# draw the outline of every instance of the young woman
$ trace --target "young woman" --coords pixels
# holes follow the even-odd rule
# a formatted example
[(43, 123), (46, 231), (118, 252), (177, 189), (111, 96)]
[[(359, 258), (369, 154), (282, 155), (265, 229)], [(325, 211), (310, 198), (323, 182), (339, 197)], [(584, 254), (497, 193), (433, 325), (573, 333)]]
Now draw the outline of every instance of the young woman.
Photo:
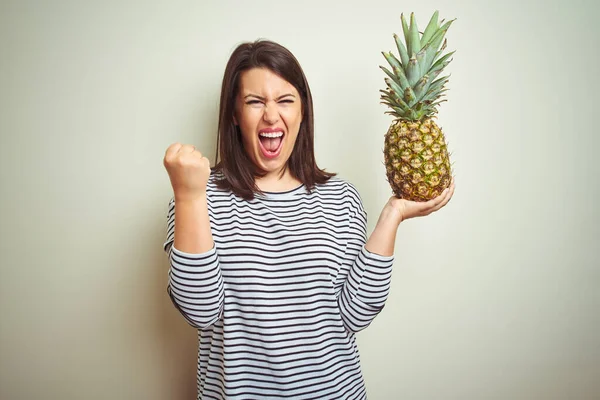
[(218, 133), (218, 163), (212, 171), (209, 162), (194, 146), (174, 143), (167, 149), (164, 160), (174, 192), (168, 209), (167, 239), (163, 246), (170, 259), (168, 292), (174, 304), (191, 325), (198, 329), (199, 343), (197, 382), (199, 399), (365, 399), (366, 395), (354, 333), (367, 327), (384, 306), (389, 291), (395, 239), (398, 226), (404, 219), (427, 215), (443, 207), (453, 195), (454, 184), (439, 197), (427, 203), (415, 203), (391, 197), (384, 207), (374, 230), (367, 241), (365, 211), (356, 187), (317, 167), (313, 150), (313, 107), (310, 89), (298, 61), (286, 48), (268, 40), (241, 44), (232, 54), (225, 71), (222, 88)]

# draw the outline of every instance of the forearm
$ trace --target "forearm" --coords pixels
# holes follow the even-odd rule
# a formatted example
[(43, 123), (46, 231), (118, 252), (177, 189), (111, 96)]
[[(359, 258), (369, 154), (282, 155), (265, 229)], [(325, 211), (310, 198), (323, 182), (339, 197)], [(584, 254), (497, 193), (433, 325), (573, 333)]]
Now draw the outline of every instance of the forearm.
[(169, 256), (170, 266), (169, 273), (168, 292), (175, 306), (192, 326), (202, 329), (211, 325), (221, 317), (224, 301), (224, 284), (217, 253), (213, 243), (208, 216), (208, 207), (205, 199), (193, 202), (174, 198), (169, 203), (169, 210), (167, 216), (167, 237), (163, 247)]
[(401, 219), (400, 213), (392, 207), (386, 206), (381, 213), (375, 228), (371, 234), (365, 246), (366, 249), (371, 252), (383, 256), (392, 256), (394, 253), (395, 241), (397, 232)]
[(338, 299), (341, 317), (349, 331), (357, 332), (367, 327), (383, 308), (388, 296), (390, 286), (393, 261), (393, 252), (395, 233), (399, 223), (394, 222), (393, 214), (382, 212), (376, 228), (367, 242), (366, 237), (366, 214), (359, 204), (359, 210), (350, 221), (347, 247), (344, 257), (342, 270), (347, 270), (347, 273), (341, 273), (339, 277), (344, 280)]
[(176, 210), (175, 217), (174, 248), (183, 252), (196, 254), (208, 252), (214, 247), (214, 243), (210, 226), (206, 194), (198, 199), (181, 201), (175, 198), (175, 206)]

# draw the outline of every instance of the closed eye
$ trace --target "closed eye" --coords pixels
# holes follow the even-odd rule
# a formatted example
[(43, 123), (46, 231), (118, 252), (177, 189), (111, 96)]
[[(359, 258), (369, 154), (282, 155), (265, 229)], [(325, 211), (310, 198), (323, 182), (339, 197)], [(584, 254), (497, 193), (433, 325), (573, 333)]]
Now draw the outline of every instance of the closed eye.
[[(261, 104), (262, 102), (263, 101), (255, 100), (249, 100), (245, 103), (249, 105), (257, 104)], [(282, 100), (281, 100), (277, 103), (294, 103), (294, 100), (292, 99), (284, 99)]]

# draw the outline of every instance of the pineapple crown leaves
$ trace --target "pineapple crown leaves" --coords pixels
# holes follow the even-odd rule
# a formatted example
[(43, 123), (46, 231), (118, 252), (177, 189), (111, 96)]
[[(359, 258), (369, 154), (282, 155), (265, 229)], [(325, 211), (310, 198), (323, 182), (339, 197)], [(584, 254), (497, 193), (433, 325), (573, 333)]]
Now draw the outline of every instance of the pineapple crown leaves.
[(452, 61), (451, 57), (455, 51), (442, 55), (447, 43), (444, 37), (449, 27), (455, 19), (446, 22), (442, 20), (438, 22), (438, 11), (435, 11), (423, 33), (420, 33), (413, 12), (408, 24), (403, 13), (401, 15), (404, 43), (398, 35), (394, 33), (394, 38), (399, 55), (399, 59), (391, 52), (381, 52), (391, 68), (380, 66), (387, 76), (385, 79), (387, 90), (380, 90), (382, 103), (388, 105), (392, 110), (385, 113), (402, 119), (417, 120), (437, 113), (437, 105), (444, 101), (439, 101), (446, 89), (444, 87), (448, 81), (449, 75), (442, 78), (436, 79), (447, 65)]

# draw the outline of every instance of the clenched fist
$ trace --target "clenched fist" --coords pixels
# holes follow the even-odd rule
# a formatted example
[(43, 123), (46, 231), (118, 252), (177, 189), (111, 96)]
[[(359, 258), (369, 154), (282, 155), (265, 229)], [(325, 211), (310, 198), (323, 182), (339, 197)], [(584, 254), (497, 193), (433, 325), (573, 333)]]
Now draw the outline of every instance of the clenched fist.
[(177, 143), (172, 143), (166, 151), (163, 163), (168, 173), (174, 193), (175, 199), (183, 201), (191, 200), (195, 200), (205, 195), (207, 184), (210, 174), (210, 161), (200, 153), (193, 145)]

